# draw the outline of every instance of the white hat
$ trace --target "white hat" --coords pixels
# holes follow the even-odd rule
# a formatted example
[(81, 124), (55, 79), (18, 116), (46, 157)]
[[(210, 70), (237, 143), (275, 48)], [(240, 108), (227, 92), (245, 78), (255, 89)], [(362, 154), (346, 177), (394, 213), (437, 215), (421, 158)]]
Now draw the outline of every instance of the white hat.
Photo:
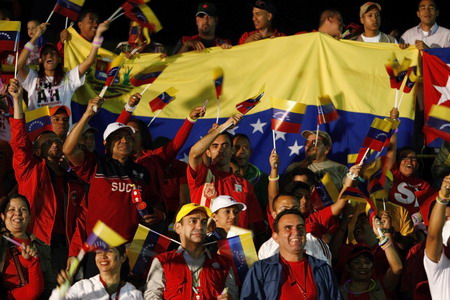
[(129, 130), (131, 134), (134, 134), (135, 132), (134, 128), (119, 122), (115, 122), (110, 124), (109, 124), (105, 130), (103, 135), (103, 139), (106, 140), (111, 134), (120, 129), (125, 129)]
[(235, 205), (242, 211), (245, 211), (248, 207), (243, 203), (238, 202), (230, 196), (226, 195), (221, 195), (219, 196), (213, 200), (213, 204), (211, 205), (211, 209), (212, 213), (216, 213), (219, 209), (229, 207)]

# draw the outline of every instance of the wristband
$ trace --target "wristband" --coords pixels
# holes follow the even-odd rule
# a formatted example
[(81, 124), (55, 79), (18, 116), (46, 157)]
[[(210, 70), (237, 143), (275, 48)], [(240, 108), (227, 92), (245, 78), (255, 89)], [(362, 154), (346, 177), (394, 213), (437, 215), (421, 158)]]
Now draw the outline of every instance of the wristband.
[(136, 107), (136, 106), (133, 107), (129, 105), (128, 104), (127, 102), (124, 107), (126, 111), (131, 113), (135, 111)]
[(439, 196), (436, 197), (436, 202), (437, 202), (443, 205), (448, 205), (450, 199), (442, 198)]
[(383, 234), (384, 233), (387, 233), (394, 234), (395, 232), (394, 228), (392, 227), (388, 229), (382, 229)]
[(198, 120), (197, 119), (193, 119), (188, 115), (186, 118), (189, 122), (194, 123)]
[(29, 52), (33, 52), (36, 46), (30, 42), (27, 42), (24, 46), (24, 48), (28, 50)]
[(103, 42), (104, 38), (105, 37), (95, 37), (93, 41), (92, 42), (92, 46), (98, 48), (100, 48)]
[(381, 237), (380, 235), (380, 240), (378, 244), (381, 247), (385, 245), (389, 242), (389, 240), (386, 236), (382, 235)]
[(392, 246), (392, 243), (389, 239), (388, 242), (387, 242), (379, 247), (383, 248), (381, 249), (384, 250), (385, 250), (391, 246)]
[(272, 179), (269, 175), (268, 178), (268, 180), (271, 181), (278, 181), (280, 177), (279, 176), (278, 174), (277, 177), (273, 178)]

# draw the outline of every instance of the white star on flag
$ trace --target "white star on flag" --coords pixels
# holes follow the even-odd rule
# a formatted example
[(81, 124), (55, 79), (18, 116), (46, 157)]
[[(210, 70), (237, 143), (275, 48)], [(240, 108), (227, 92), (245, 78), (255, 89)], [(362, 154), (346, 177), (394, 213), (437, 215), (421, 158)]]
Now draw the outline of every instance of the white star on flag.
[(188, 164), (189, 162), (189, 156), (185, 153), (183, 153), (183, 157), (179, 160), (183, 162), (184, 162)]
[(285, 137), (286, 133), (285, 132), (275, 131), (275, 141), (279, 139), (281, 139), (285, 141), (286, 141)]
[(437, 91), (441, 92), (441, 96), (437, 104), (438, 105), (440, 105), (445, 102), (450, 100), (450, 76), (449, 76), (447, 81), (446, 86), (439, 86), (433, 85)]
[(235, 128), (229, 129), (226, 131), (233, 135), (237, 134), (235, 133), (235, 129), (236, 130), (240, 127), (238, 126), (233, 127)]
[(253, 123), (249, 124), (253, 127), (253, 131), (252, 134), (254, 134), (254, 133), (259, 131), (260, 132), (263, 134), (264, 134), (263, 127), (268, 124), (265, 121), (264, 123), (260, 121), (259, 117), (256, 123)]
[(297, 141), (297, 139), (293, 145), (288, 147), (291, 151), (289, 156), (292, 156), (294, 154), (298, 156), (300, 151), (303, 147), (303, 145), (301, 146), (298, 145)]

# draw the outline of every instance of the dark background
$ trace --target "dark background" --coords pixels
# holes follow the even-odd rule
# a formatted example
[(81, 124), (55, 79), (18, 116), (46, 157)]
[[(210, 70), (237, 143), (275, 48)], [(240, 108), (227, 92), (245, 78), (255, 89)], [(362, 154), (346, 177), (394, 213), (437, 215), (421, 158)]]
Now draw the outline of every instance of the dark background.
[[(319, 0), (311, 1), (289, 0), (273, 0), (279, 10), (276, 19), (276, 26), (282, 33), (291, 34), (301, 31), (309, 31), (318, 27), (319, 13), (327, 8), (335, 8), (343, 14), (345, 24), (352, 22), (359, 23), (359, 7), (366, 1), (344, 0)], [(148, 4), (158, 17), (164, 28), (158, 33), (152, 36), (153, 40), (172, 47), (182, 35), (196, 35), (195, 14), (199, 0), (151, 0)], [(245, 0), (218, 0), (210, 1), (215, 3), (219, 10), (219, 21), (218, 32), (219, 36), (231, 39), (235, 44), (243, 32), (253, 30), (253, 24), (251, 18), (251, 1)], [(378, 2), (382, 7), (382, 31), (388, 33), (393, 29), (397, 29), (402, 33), (406, 30), (418, 24), (419, 20), (416, 15), (418, 0), (387, 0)], [(20, 3), (21, 11), (15, 9), (15, 19), (23, 22), (22, 40), (27, 41), (28, 39), (25, 29), (27, 20), (34, 18), (45, 21), (57, 0), (0, 0), (0, 7), (11, 7), (12, 2)], [(105, 35), (107, 42), (106, 47), (110, 49), (120, 41), (127, 40), (128, 30), (128, 19), (123, 16), (112, 23), (111, 28)], [(102, 20), (108, 18), (125, 0), (86, 0), (84, 7), (95, 10)], [(55, 42), (59, 33), (64, 27), (65, 18), (55, 13), (50, 21), (51, 26), (46, 34), (49, 41)], [(440, 12), (437, 23), (450, 29), (450, 1), (437, 1)]]

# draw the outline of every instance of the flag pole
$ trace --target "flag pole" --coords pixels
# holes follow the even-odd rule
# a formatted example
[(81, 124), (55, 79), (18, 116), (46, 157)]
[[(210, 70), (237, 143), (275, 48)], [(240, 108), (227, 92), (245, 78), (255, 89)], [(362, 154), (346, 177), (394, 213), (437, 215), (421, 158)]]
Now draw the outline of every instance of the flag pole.
[(119, 14), (110, 20), (112, 22), (117, 19), (123, 15), (125, 14), (123, 12)]
[(54, 13), (54, 9), (53, 9), (47, 19), (45, 23), (48, 23)]
[(120, 7), (106, 20), (110, 20), (111, 21), (122, 9), (122, 7)]
[(404, 92), (403, 92), (400, 98), (399, 103), (397, 109), (401, 108), (400, 107), (405, 94)]
[(217, 101), (217, 112), (216, 119), (216, 123), (217, 125), (219, 121), (220, 111), (220, 101), (218, 96)]
[(150, 126), (153, 122), (155, 119), (159, 114), (162, 110), (161, 109), (159, 110), (158, 111), (148, 124), (147, 126), (150, 127)]
[(386, 205), (384, 197), (382, 200), (383, 200), (383, 208), (385, 212), (386, 210)]
[(275, 132), (272, 128), (272, 132), (273, 144), (273, 150), (274, 148), (276, 152), (276, 141), (275, 136)]
[(68, 27), (68, 17), (66, 17), (65, 22), (65, 29), (69, 28)]
[(398, 98), (399, 90), (397, 89), (395, 89), (395, 102), (394, 106), (397, 110), (398, 108)]
[(366, 157), (366, 156), (370, 150), (370, 148), (367, 148), (367, 149), (364, 155), (358, 165), (361, 166), (362, 166)]
[(150, 87), (151, 83), (149, 83), (144, 89), (141, 94), (142, 95), (146, 92), (149, 87)]
[(16, 50), (15, 64), (14, 77), (16, 79), (17, 79), (17, 75), (18, 61), (18, 52), (20, 51)]
[(180, 242), (173, 239), (167, 236), (160, 233), (149, 228), (148, 228), (150, 231), (158, 235), (171, 241), (177, 244), (181, 245), (181, 243)]
[[(69, 277), (74, 277), (80, 263), (83, 259), (85, 255), (85, 251), (82, 247), (79, 252), (77, 256), (72, 261), (70, 265), (68, 273)], [(57, 287), (60, 298), (64, 298), (68, 291), (70, 287), (70, 283), (68, 279), (66, 279), (64, 283)]]

